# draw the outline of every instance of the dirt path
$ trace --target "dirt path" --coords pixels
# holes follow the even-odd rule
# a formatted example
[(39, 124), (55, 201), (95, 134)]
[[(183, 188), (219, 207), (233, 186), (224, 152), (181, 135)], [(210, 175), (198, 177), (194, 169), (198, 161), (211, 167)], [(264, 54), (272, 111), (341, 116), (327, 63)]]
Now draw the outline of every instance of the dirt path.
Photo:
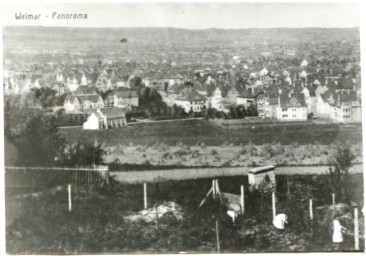
[[(111, 172), (110, 176), (114, 178), (117, 182), (131, 184), (149, 182), (155, 182), (171, 180), (183, 180), (204, 178), (208, 178), (228, 176), (246, 176), (251, 168), (249, 167), (219, 167), (217, 168), (202, 168), (186, 169), (164, 170), (137, 171), (125, 172)], [(306, 175), (327, 174), (329, 167), (327, 166), (304, 166), (294, 167), (288, 166), (290, 167), (278, 167), (274, 170), (276, 174), (289, 175), (294, 175), (299, 174)], [(350, 173), (363, 173), (363, 165), (355, 165), (350, 169)]]

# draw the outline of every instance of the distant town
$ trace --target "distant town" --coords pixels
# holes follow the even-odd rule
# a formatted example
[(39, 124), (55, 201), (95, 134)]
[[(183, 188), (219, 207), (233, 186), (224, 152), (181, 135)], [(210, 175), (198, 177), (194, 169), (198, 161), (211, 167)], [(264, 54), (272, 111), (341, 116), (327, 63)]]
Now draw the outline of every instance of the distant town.
[[(348, 123), (353, 122), (361, 122), (361, 91), (359, 45), (359, 41), (341, 40), (329, 43), (325, 42), (320, 44), (310, 41), (291, 44), (270, 43), (265, 40), (260, 43), (253, 43), (241, 48), (225, 47), (209, 48), (205, 46), (178, 50), (174, 47), (167, 48), (163, 53), (158, 49), (150, 48), (146, 51), (129, 52), (122, 47), (129, 44), (127, 37), (119, 41), (122, 51), (112, 51), (105, 55), (97, 54), (84, 49), (35, 51), (31, 49), (16, 51), (5, 48), (4, 79), (4, 91), (6, 102), (12, 98), (33, 95), (28, 103), (31, 108), (42, 108), (51, 111), (64, 111), (65, 115), (80, 114), (85, 116), (84, 129), (102, 129), (126, 125), (126, 113), (130, 121), (137, 121), (141, 119), (165, 119), (181, 117), (200, 117), (228, 119), (256, 118), (268, 121), (303, 121), (319, 118), (332, 122)], [(151, 97), (143, 97), (147, 89)], [(164, 106), (155, 103), (163, 101)]]

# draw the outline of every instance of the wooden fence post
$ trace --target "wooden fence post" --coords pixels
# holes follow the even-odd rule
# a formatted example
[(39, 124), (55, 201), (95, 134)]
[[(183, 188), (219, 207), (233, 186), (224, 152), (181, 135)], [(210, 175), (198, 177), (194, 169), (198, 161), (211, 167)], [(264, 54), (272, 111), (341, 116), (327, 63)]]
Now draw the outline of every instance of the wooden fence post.
[(244, 214), (245, 207), (244, 194), (244, 185), (241, 185), (241, 202), (240, 200), (241, 204), (241, 213)]
[(359, 250), (359, 231), (358, 214), (358, 210), (356, 206), (354, 209), (354, 238), (355, 246), (355, 250)]
[(287, 197), (289, 201), (291, 199), (291, 195), (289, 181), (289, 177), (287, 177)]
[(147, 185), (145, 182), (143, 185), (144, 199), (144, 209), (147, 209)]
[(68, 187), (68, 209), (70, 213), (72, 210), (72, 205), (71, 190), (71, 184), (69, 184)]
[(335, 195), (336, 194), (332, 193), (332, 198), (333, 212), (333, 217), (335, 214)]
[(215, 180), (212, 180), (213, 195), (213, 199), (217, 198), (216, 197), (216, 184)]
[(217, 246), (217, 250), (219, 254), (220, 252), (220, 248), (219, 233), (219, 229), (218, 222), (216, 219), (216, 234)]
[(310, 219), (313, 220), (313, 204), (312, 199), (309, 199), (309, 207)]
[(273, 217), (273, 221), (275, 220), (276, 214), (276, 209), (275, 196), (275, 192), (272, 192), (272, 205)]

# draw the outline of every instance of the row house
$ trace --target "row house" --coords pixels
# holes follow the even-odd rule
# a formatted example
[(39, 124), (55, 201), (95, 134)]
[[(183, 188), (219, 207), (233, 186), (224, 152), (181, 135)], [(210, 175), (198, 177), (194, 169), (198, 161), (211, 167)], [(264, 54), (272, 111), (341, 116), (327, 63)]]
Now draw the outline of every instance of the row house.
[(88, 117), (86, 122), (84, 122), (83, 127), (84, 130), (93, 130), (106, 129), (122, 127), (127, 125), (125, 113), (121, 108), (107, 107), (109, 108), (99, 108), (91, 113)]
[(207, 104), (207, 98), (196, 91), (193, 90), (182, 94), (180, 97), (175, 98), (174, 103), (174, 104), (183, 108), (186, 113), (195, 112), (200, 112), (204, 110), (206, 108)]
[(334, 90), (330, 90), (322, 94), (317, 97), (317, 110), (319, 114), (323, 114), (329, 116), (333, 120), (337, 122), (345, 123), (352, 122), (361, 122), (362, 118), (362, 110), (361, 112), (362, 107), (355, 91), (349, 91), (337, 92)]
[(260, 117), (271, 118), (277, 118), (277, 110), (279, 106), (279, 101), (278, 96), (268, 95), (265, 98), (264, 96), (263, 105), (263, 109), (261, 112), (264, 114)]
[(79, 96), (72, 95), (68, 95), (65, 100), (64, 107), (64, 108), (66, 112), (82, 111), (88, 111), (91, 109), (95, 109), (104, 107), (104, 102), (101, 96), (99, 95), (77, 95)]
[(222, 112), (228, 113), (230, 109), (230, 106), (235, 105), (237, 101), (237, 98), (234, 99), (232, 98), (231, 97), (237, 93), (234, 91), (233, 90), (231, 94), (232, 96), (230, 97), (223, 97), (221, 89), (217, 86), (213, 93), (208, 98), (208, 107), (210, 108), (214, 108), (219, 111), (224, 111)]
[(355, 92), (349, 93), (351, 92), (343, 92), (341, 93), (337, 93), (337, 96), (336, 101), (333, 107), (333, 111), (331, 111), (331, 116), (330, 116), (334, 121), (343, 123), (356, 122), (361, 122), (362, 120), (362, 113), (361, 109), (362, 109), (361, 105), (357, 98), (357, 96)]
[(114, 70), (109, 69), (105, 69), (97, 78), (95, 84), (96, 88), (100, 91), (106, 92), (107, 91), (111, 89), (112, 89), (113, 85), (112, 86), (112, 81), (115, 77), (115, 75)]
[(162, 76), (161, 78), (157, 78), (153, 79), (148, 77), (146, 77), (143, 79), (143, 83), (144, 83), (146, 87), (149, 87), (166, 91), (172, 86), (176, 84), (179, 85), (183, 85), (185, 81), (184, 77), (182, 75), (178, 74), (176, 75), (172, 75)]
[(115, 91), (110, 94), (107, 99), (109, 103), (113, 102), (113, 106), (116, 107), (124, 108), (128, 110), (130, 110), (134, 107), (138, 107), (139, 103), (138, 96), (136, 92), (134, 91)]
[(236, 105), (242, 105), (246, 108), (247, 108), (251, 105), (256, 105), (256, 98), (254, 94), (250, 91), (249, 90), (245, 90), (245, 91), (241, 93), (241, 94), (237, 96), (237, 100)]
[(265, 114), (266, 110), (265, 112), (266, 104), (266, 98), (264, 94), (259, 94), (257, 97), (256, 102), (258, 114), (258, 117), (263, 118), (267, 117), (266, 116)]

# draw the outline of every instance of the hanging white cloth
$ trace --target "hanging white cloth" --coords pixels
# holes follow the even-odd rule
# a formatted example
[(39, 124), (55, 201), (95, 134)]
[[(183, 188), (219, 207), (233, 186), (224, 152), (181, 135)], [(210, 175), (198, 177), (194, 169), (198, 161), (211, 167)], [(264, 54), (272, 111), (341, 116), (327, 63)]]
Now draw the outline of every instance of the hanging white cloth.
[(334, 220), (333, 223), (333, 242), (335, 243), (339, 243), (343, 242), (342, 228), (343, 228), (338, 220)]
[(278, 214), (275, 218), (273, 222), (273, 224), (276, 228), (280, 229), (284, 229), (285, 223), (287, 223), (287, 216), (284, 214)]

